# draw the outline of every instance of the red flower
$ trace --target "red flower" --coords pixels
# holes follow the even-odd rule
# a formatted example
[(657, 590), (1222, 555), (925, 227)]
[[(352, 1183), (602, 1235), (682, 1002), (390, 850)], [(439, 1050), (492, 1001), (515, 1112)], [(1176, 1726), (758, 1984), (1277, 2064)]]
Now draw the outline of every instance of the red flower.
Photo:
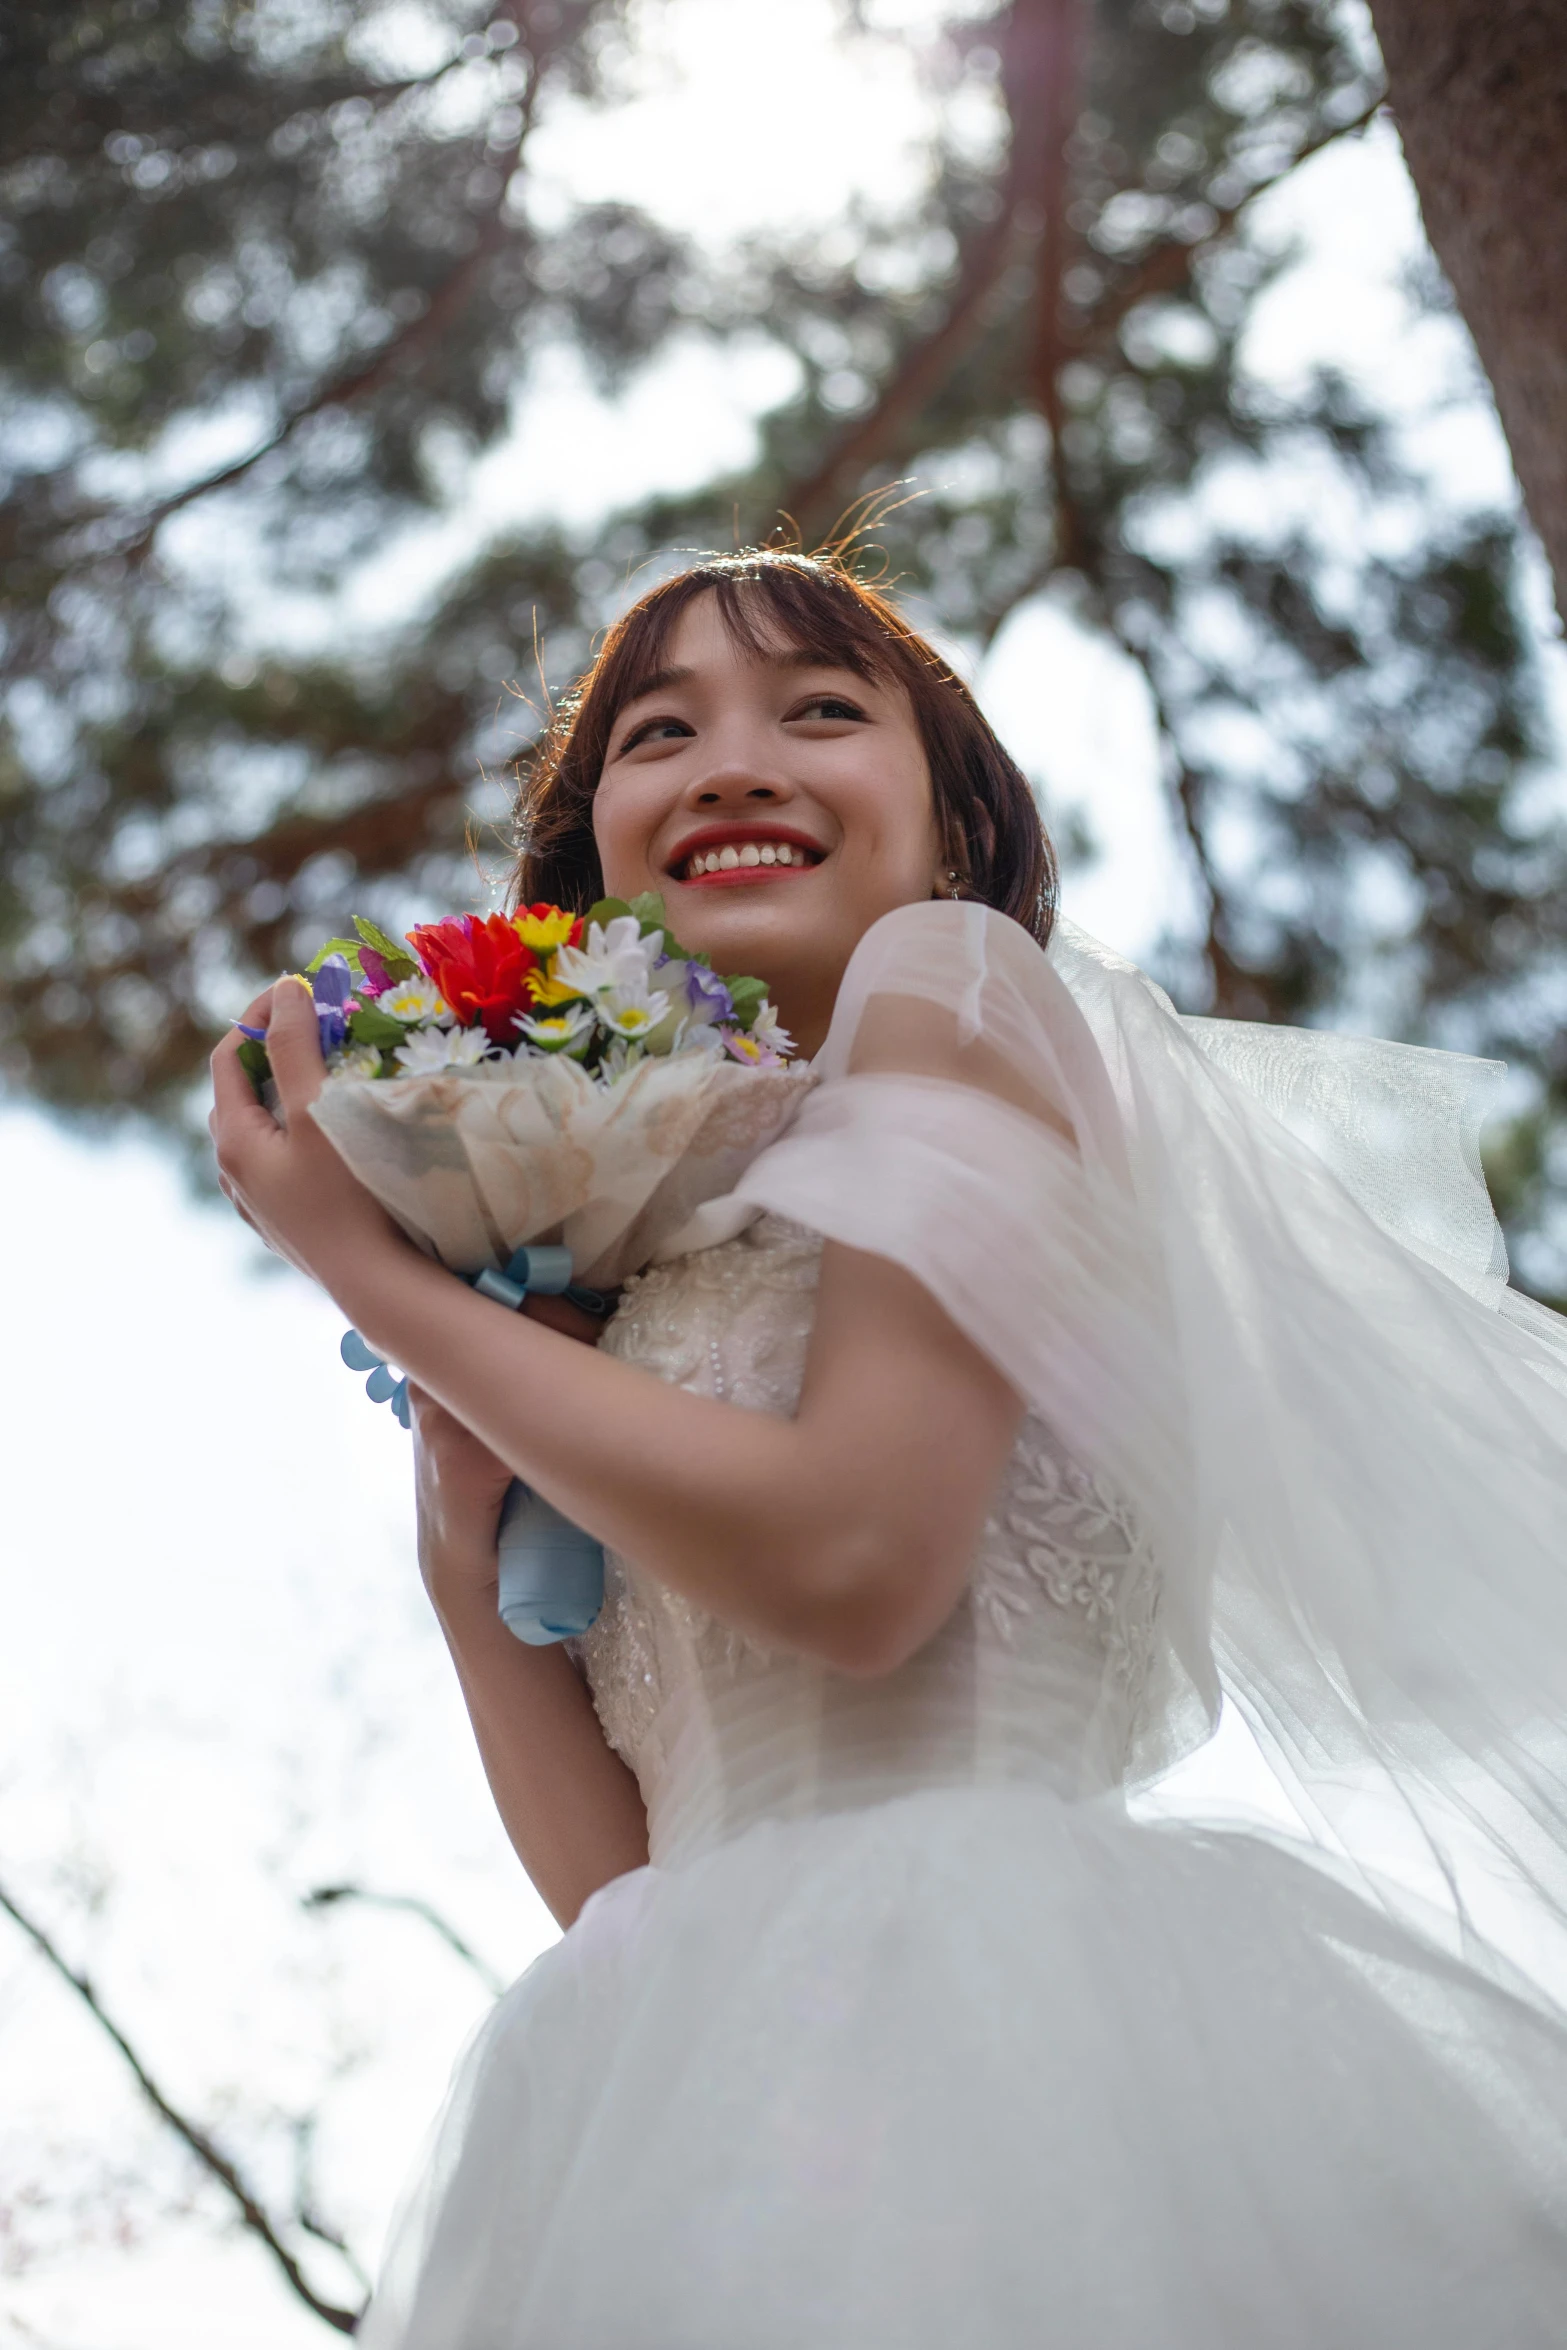
[(514, 1045), (517, 1040), (516, 1016), (534, 1009), (526, 983), (528, 973), (539, 967), (540, 957), (525, 943), (511, 920), (499, 914), (481, 918), (470, 915), (412, 928), (409, 941), (427, 977), (434, 982), (462, 1027), (483, 1026), (494, 1044)]

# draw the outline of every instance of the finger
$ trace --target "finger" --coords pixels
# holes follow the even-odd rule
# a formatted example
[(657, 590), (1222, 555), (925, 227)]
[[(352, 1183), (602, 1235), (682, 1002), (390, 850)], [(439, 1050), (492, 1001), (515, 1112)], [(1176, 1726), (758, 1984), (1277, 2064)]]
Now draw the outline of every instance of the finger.
[(269, 1021), (274, 993), (277, 983), (273, 981), (247, 1006), (243, 1018), (243, 1026), (265, 1029)]
[(319, 1092), (325, 1076), (318, 1021), (309, 982), (289, 974), (274, 986), (267, 1038), (268, 1055), (285, 1113), (291, 1117), (304, 1111)]
[(436, 1399), (410, 1381), (408, 1387), (408, 1396), (416, 1431), (426, 1440), (441, 1437), (460, 1424)]
[(210, 1059), (215, 1106), (208, 1125), (220, 1157), (247, 1136), (258, 1136), (276, 1133), (276, 1124), (269, 1110), (257, 1099), (254, 1087), (238, 1056), (241, 1040), (237, 1030), (232, 1030), (219, 1042)]
[(255, 1219), (234, 1182), (225, 1174), (220, 1171), (218, 1181), (220, 1190), (238, 1215), (253, 1231), (259, 1230)]
[(606, 1325), (603, 1319), (590, 1315), (564, 1297), (537, 1295), (529, 1295), (524, 1310), (529, 1318), (563, 1335), (595, 1347), (603, 1335)]
[[(213, 1071), (215, 1091), (217, 1086), (217, 1054), (228, 1044), (232, 1056), (237, 1056), (242, 1034), (245, 1030), (265, 1032), (269, 1022), (274, 991), (276, 983), (272, 983), (252, 1000), (246, 1008), (241, 1021), (235, 1021), (208, 1062)], [(213, 1122), (209, 1117), (209, 1131)]]

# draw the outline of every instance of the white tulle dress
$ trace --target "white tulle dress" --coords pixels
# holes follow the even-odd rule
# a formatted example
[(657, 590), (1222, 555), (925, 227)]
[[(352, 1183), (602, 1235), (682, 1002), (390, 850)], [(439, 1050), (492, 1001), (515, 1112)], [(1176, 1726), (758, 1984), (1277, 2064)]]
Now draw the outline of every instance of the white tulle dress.
[[(1183, 1021), (1138, 973), (1068, 932), (1045, 955), (1002, 917), (945, 903), (889, 916), (860, 947), (802, 1115), (672, 1257), (633, 1282), (603, 1343), (653, 1375), (750, 1410), (790, 1411), (802, 1376), (823, 1234), (907, 1264), (1004, 1369), (1029, 1406), (960, 1606), (901, 1670), (867, 1682), (752, 1645), (620, 1561), (582, 1659), (608, 1736), (636, 1771), (649, 1806), (652, 1864), (609, 1885), (501, 2002), (465, 2059), (361, 2338), (375, 2350), (1496, 2350), (1567, 2344), (1567, 1347), (1556, 1319), (1511, 1297), (1473, 1146), (1480, 1065), (1395, 1047)], [(1245, 1716), (1296, 1805), (1300, 1835), (1134, 1815), (1127, 1795), (1209, 1734), (1223, 1688)]]

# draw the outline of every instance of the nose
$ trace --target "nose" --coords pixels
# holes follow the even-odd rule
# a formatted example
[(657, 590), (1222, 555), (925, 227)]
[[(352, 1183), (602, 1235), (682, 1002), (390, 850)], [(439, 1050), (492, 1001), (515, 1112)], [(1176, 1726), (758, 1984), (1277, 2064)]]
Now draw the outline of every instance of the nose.
[(749, 724), (725, 729), (728, 738), (712, 741), (712, 755), (700, 774), (691, 779), (685, 796), (688, 807), (709, 812), (781, 804), (793, 798), (793, 788), (774, 768), (765, 744), (755, 739), (755, 731)]
[(694, 809), (713, 810), (744, 806), (779, 804), (793, 796), (789, 787), (780, 781), (767, 779), (744, 761), (734, 760), (709, 768), (705, 775), (688, 786), (687, 803)]

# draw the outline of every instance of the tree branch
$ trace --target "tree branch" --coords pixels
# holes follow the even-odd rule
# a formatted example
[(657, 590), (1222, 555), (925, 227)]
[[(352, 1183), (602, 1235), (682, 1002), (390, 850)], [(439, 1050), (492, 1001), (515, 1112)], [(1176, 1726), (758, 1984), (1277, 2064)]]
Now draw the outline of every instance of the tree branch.
[[(901, 436), (950, 377), (984, 325), (987, 302), (1027, 235), (1026, 206), (1036, 204), (1043, 218), (1041, 278), (1046, 266), (1045, 245), (1055, 249), (1056, 304), (1065, 255), (1064, 146), (1073, 124), (1067, 119), (1059, 143), (1050, 137), (1031, 151), (1020, 129), (1026, 103), (1035, 95), (1048, 111), (1050, 89), (1060, 87), (1053, 55), (1059, 46), (1037, 36), (1034, 10), (1058, 6), (1061, 0), (1014, 0), (1013, 24), (1030, 28), (1007, 92), (1014, 127), (998, 217), (971, 243), (947, 309), (937, 326), (910, 348), (875, 403), (810, 477), (787, 492), (780, 504), (798, 521), (805, 543), (842, 513), (867, 470), (893, 453)], [(1231, 231), (1247, 209), (1325, 147), (1368, 126), (1385, 102), (1381, 93), (1359, 115), (1310, 139), (1283, 168), (1219, 213), (1213, 228), (1193, 245), (1174, 239), (1152, 248), (1073, 333), (1062, 333), (1058, 310), (1050, 304), (1051, 332), (1045, 333), (1048, 296), (1042, 284), (1039, 299), (1040, 338), (1033, 361), (1033, 381), (1051, 431), (1053, 454), (1058, 448), (1060, 361), (1101, 345), (1139, 301), (1186, 284), (1196, 256)], [(1051, 171), (1058, 173), (1056, 205), (1049, 203)], [(1049, 404), (1042, 397), (1046, 369), (1052, 382)]]
[(1041, 129), (1036, 177), (1042, 224), (1036, 267), (1036, 339), (1031, 368), (1035, 402), (1050, 429), (1053, 453), (1059, 446), (1062, 418), (1059, 385), (1063, 283), (1070, 237), (1067, 216), (1070, 173), (1067, 148), (1077, 120), (1087, 31), (1081, 0), (1037, 0), (1031, 20), (1019, 5), (1014, 36), (1019, 47), (1027, 40), (1037, 52), (1030, 73), (1019, 77), (1017, 97), (1008, 88), (1015, 140), (1021, 140), (1025, 98), (1037, 105)]
[(985, 304), (1011, 260), (1019, 240), (1013, 205), (1004, 204), (996, 219), (975, 237), (962, 264), (951, 301), (939, 325), (912, 347), (868, 415), (855, 426), (811, 476), (791, 489), (781, 503), (798, 524), (806, 544), (836, 521), (848, 502), (844, 492), (879, 460), (952, 373), (979, 324)]
[(1116, 640), (1142, 672), (1152, 701), (1159, 741), (1167, 757), (1173, 784), (1173, 810), (1189, 847), (1208, 904), (1203, 951), (1213, 985), (1213, 1012), (1220, 1017), (1273, 1020), (1279, 1008), (1268, 1000), (1264, 984), (1234, 959), (1225, 936), (1228, 908), (1223, 883), (1211, 857), (1201, 819), (1198, 778), (1183, 757), (1148, 650), (1112, 625)]
[(983, 322), (987, 302), (1020, 247), (1040, 226), (1028, 214), (1042, 211), (1050, 174), (1049, 150), (1033, 146), (1020, 129), (1025, 106), (1048, 95), (1042, 88), (1057, 70), (1053, 26), (1062, 8), (1075, 8), (1079, 0), (1013, 0), (1001, 36), (1004, 85), (1012, 131), (994, 219), (975, 236), (962, 260), (956, 285), (940, 324), (910, 348), (873, 408), (806, 481), (790, 492), (784, 503), (806, 537), (844, 511), (845, 493), (886, 451), (951, 374)]
[(117, 550), (127, 562), (141, 562), (162, 525), (186, 506), (245, 477), (260, 462), (286, 443), (301, 424), (331, 407), (345, 405), (379, 389), (406, 362), (413, 361), (440, 331), (452, 323), (464, 308), (478, 271), (504, 240), (506, 229), (498, 210), (490, 215), (474, 246), (439, 287), (425, 310), (362, 366), (330, 381), (286, 415), (267, 438), (242, 458), (164, 498), (144, 517), (134, 536)]
[(1150, 249), (1122, 280), (1118, 281), (1070, 339), (1071, 356), (1102, 345), (1139, 302), (1164, 293), (1176, 292), (1188, 282), (1195, 259), (1231, 232), (1248, 209), (1330, 145), (1368, 128), (1385, 104), (1385, 93), (1380, 93), (1359, 114), (1344, 123), (1324, 130), (1305, 143), (1281, 169), (1253, 186), (1243, 197), (1218, 212), (1213, 227), (1192, 244), (1173, 238)]
[(353, 1884), (322, 1886), (303, 1896), (301, 1905), (308, 1910), (318, 1910), (349, 1901), (417, 1916), (426, 1923), (477, 1976), (492, 1996), (499, 1998), (509, 1985), (429, 1902), (418, 1896), (379, 1893)]
[(223, 2190), (237, 2210), (245, 2228), (265, 2246), (298, 2299), (317, 2316), (342, 2333), (353, 2335), (363, 2313), (331, 2303), (316, 2293), (281, 2237), (255, 2190), (201, 2127), (179, 2110), (159, 2086), (126, 2036), (106, 2011), (89, 1977), (70, 1966), (48, 1932), (0, 1885), (0, 1905), (60, 1979), (75, 1993), (121, 2056), (149, 2104)]
[(130, 562), (142, 561), (161, 525), (188, 505), (239, 480), (291, 438), (300, 425), (330, 407), (349, 404), (379, 390), (403, 364), (417, 360), (430, 343), (462, 313), (481, 269), (509, 235), (504, 211), (510, 182), (534, 124), (538, 101), (549, 63), (585, 23), (599, 0), (586, 0), (569, 22), (564, 15), (536, 36), (530, 21), (537, 0), (502, 0), (495, 17), (514, 23), (527, 44), (528, 70), (520, 104), (521, 122), (498, 195), (486, 213), (476, 242), (439, 286), (425, 310), (368, 360), (329, 381), (283, 417), (270, 435), (244, 457), (158, 502), (143, 518), (133, 537), (116, 551)]

